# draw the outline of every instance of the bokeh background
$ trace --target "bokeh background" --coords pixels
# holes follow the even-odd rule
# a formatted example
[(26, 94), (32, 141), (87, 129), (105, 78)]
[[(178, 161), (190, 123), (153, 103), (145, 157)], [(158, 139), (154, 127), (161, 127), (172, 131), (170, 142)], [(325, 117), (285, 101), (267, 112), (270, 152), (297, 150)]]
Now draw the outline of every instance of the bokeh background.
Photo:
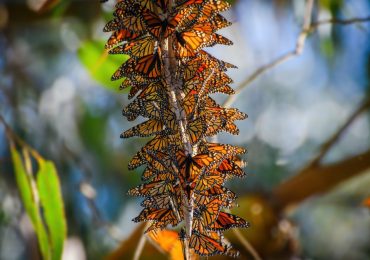
[[(68, 236), (63, 259), (101, 259), (117, 248), (121, 241), (128, 239), (137, 226), (130, 220), (140, 212), (139, 200), (125, 195), (128, 189), (140, 183), (140, 171), (127, 171), (127, 163), (146, 141), (138, 138), (123, 140), (119, 138), (120, 133), (132, 125), (121, 116), (121, 109), (129, 103), (123, 91), (118, 91), (119, 82), (110, 82), (110, 77), (125, 57), (107, 57), (102, 48), (109, 35), (101, 30), (111, 17), (114, 0), (102, 5), (98, 1), (70, 0), (57, 1), (40, 13), (37, 0), (0, 0), (0, 113), (16, 133), (45, 157), (56, 162), (62, 187), (68, 225)], [(248, 175), (246, 179), (229, 182), (228, 186), (240, 196), (238, 213), (250, 221), (252, 227), (241, 232), (265, 259), (370, 259), (370, 210), (362, 205), (362, 201), (370, 195), (370, 159), (367, 172), (362, 170), (324, 193), (316, 194), (295, 205), (284, 205), (284, 209), (275, 209), (273, 193), (277, 187), (300, 172), (317, 154), (321, 146), (340, 128), (363, 101), (370, 97), (370, 22), (347, 25), (323, 25), (309, 35), (302, 55), (291, 59), (264, 74), (242, 91), (233, 105), (249, 115), (248, 119), (239, 123), (240, 136), (220, 135), (219, 141), (240, 145), (248, 148), (246, 171)], [(208, 50), (215, 56), (236, 65), (240, 68), (229, 72), (236, 87), (258, 68), (294, 48), (304, 18), (305, 0), (241, 0), (233, 2), (233, 8), (224, 14), (235, 24), (221, 32), (234, 41), (233, 47), (218, 46)], [(38, 259), (36, 238), (19, 198), (4, 128), (0, 125), (0, 259)], [(368, 110), (357, 117), (343, 133), (323, 159), (323, 165), (337, 163), (370, 150), (370, 119)], [(370, 3), (366, 0), (316, 0), (312, 19), (370, 17)], [(243, 251), (239, 241), (231, 233), (227, 236)], [(152, 259), (166, 259), (164, 255), (153, 253)], [(220, 102), (226, 97), (215, 95)], [(249, 255), (245, 252), (242, 259), (248, 259)]]

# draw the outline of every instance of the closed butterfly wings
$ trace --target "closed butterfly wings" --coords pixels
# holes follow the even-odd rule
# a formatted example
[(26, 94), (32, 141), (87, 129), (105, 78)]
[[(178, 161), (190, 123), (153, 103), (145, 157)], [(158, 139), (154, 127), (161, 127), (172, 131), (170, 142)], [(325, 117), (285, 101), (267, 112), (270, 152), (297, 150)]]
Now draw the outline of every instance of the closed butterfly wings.
[[(215, 93), (230, 95), (235, 93), (231, 87), (232, 81), (226, 73), (229, 68), (236, 68), (232, 64), (219, 60), (202, 49), (217, 44), (229, 45), (233, 43), (217, 31), (231, 25), (221, 14), (231, 6), (222, 0), (118, 0), (112, 19), (103, 29), (112, 33), (106, 45), (110, 54), (124, 54), (130, 57), (112, 76), (112, 80), (122, 80), (121, 89), (129, 89), (129, 98), (131, 102), (122, 110), (122, 114), (130, 121), (145, 118), (141, 122), (122, 133), (121, 138), (138, 137), (150, 138), (128, 163), (131, 170), (145, 166), (142, 176), (143, 184), (129, 190), (129, 195), (141, 197), (143, 209), (134, 222), (150, 221), (147, 232), (183, 225), (187, 213), (185, 205), (193, 205), (192, 235), (180, 235), (197, 254), (204, 256), (219, 254), (230, 254), (231, 248), (222, 235), (222, 231), (232, 228), (249, 226), (245, 220), (225, 211), (235, 205), (236, 195), (225, 186), (227, 180), (236, 177), (240, 178), (246, 176), (240, 165), (240, 156), (246, 152), (243, 148), (226, 144), (210, 143), (207, 138), (223, 131), (235, 134), (240, 133), (234, 121), (245, 119), (247, 115), (234, 108), (223, 108), (210, 96)], [(169, 51), (172, 60), (170, 82), (165, 76), (168, 65), (165, 58)], [(174, 92), (172, 82), (177, 82), (178, 89)], [(177, 99), (175, 106), (173, 98)]]

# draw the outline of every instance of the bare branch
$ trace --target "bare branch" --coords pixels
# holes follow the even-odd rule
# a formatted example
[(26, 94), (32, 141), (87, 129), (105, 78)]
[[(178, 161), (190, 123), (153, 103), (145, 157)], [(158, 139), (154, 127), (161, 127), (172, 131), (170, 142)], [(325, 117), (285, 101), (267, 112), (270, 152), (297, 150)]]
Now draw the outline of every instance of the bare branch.
[(349, 117), (345, 123), (339, 128), (337, 132), (322, 145), (320, 151), (316, 157), (311, 161), (306, 168), (318, 166), (325, 155), (329, 152), (332, 147), (351, 124), (364, 112), (368, 109), (370, 108), (370, 98), (367, 98)]
[(144, 248), (146, 240), (146, 235), (143, 234), (140, 239), (138, 244), (135, 250), (135, 254), (134, 255), (133, 260), (139, 260), (140, 257)]
[(343, 19), (332, 18), (332, 19), (323, 20), (312, 23), (311, 28), (316, 28), (322, 25), (331, 24), (345, 25), (349, 25), (357, 23), (370, 22), (370, 16), (362, 18)]
[(320, 26), (322, 25), (329, 24), (348, 25), (357, 23), (368, 22), (370, 21), (370, 17), (346, 19), (346, 20), (336, 18), (314, 22), (311, 22), (312, 13), (314, 0), (307, 0), (304, 20), (301, 32), (298, 36), (296, 41), (296, 45), (294, 49), (279, 57), (274, 60), (268, 64), (264, 65), (257, 69), (238, 86), (235, 90), (235, 95), (232, 95), (227, 98), (224, 104), (225, 107), (230, 107), (235, 101), (239, 96), (238, 94), (243, 91), (243, 90), (260, 76), (276, 66), (281, 64), (289, 60), (294, 57), (301, 55), (304, 49), (306, 39), (309, 34)]
[(351, 124), (365, 111), (370, 108), (370, 98), (367, 98), (349, 117), (345, 123), (334, 133), (332, 137), (327, 140), (322, 146), (317, 156), (305, 167), (296, 175), (277, 187), (273, 192), (273, 197), (277, 204), (278, 208), (282, 209), (293, 203), (297, 203), (313, 195), (321, 193), (331, 189), (340, 183), (360, 174), (365, 170), (370, 168), (370, 150), (364, 153), (331, 165), (321, 167), (320, 162)]
[(242, 234), (239, 229), (233, 229), (233, 231), (236, 236), (243, 245), (246, 250), (251, 254), (254, 260), (262, 260), (258, 253), (245, 237)]
[(275, 188), (272, 194), (272, 197), (276, 203), (276, 205), (279, 209), (283, 209), (293, 204), (296, 204), (311, 196), (326, 192), (342, 182), (361, 174), (366, 170), (370, 168), (370, 149), (366, 152), (361, 154), (344, 160), (337, 163), (325, 166), (306, 168), (296, 175)]
[(13, 141), (19, 145), (27, 149), (32, 155), (32, 156), (38, 160), (40, 160), (43, 158), (36, 150), (26, 143), (23, 139), (19, 137), (7, 123), (2, 115), (0, 115), (0, 123), (2, 123), (4, 125), (6, 133), (6, 135), (8, 139)]

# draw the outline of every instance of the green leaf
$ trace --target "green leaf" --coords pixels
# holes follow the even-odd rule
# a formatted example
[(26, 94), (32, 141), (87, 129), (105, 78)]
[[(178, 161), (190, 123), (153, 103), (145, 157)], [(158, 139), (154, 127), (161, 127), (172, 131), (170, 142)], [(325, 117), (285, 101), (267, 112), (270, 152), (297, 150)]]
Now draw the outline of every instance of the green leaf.
[(48, 229), (50, 244), (51, 242), (52, 256), (51, 260), (57, 260), (61, 259), (62, 254), (63, 250), (63, 246), (67, 231), (66, 222), (64, 211), (63, 199), (62, 198), (59, 180), (55, 166), (53, 162), (49, 161), (38, 160), (39, 164), (39, 170), (37, 176), (37, 185), (40, 198), (41, 205), (43, 209), (46, 225)]
[(128, 55), (108, 55), (104, 48), (105, 42), (103, 41), (87, 41), (81, 45), (78, 51), (78, 56), (81, 62), (87, 69), (92, 77), (97, 81), (107, 88), (114, 91), (118, 91), (122, 80), (111, 81), (111, 77), (118, 68), (128, 59)]
[(51, 259), (50, 248), (48, 239), (47, 235), (39, 210), (37, 199), (37, 191), (34, 190), (32, 174), (27, 174), (26, 170), (22, 161), (21, 157), (13, 145), (11, 145), (11, 154), (18, 187), (21, 197), (23, 203), (26, 211), (32, 223), (38, 238), (39, 244), (43, 259)]

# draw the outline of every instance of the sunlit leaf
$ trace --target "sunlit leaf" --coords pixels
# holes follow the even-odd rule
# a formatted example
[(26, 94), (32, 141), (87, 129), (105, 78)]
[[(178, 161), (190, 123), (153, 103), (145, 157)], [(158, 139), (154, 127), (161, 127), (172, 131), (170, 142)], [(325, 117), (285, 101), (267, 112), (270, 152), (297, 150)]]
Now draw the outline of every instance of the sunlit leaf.
[(53, 162), (47, 161), (39, 160), (39, 170), (37, 176), (37, 186), (40, 198), (41, 205), (44, 211), (44, 215), (50, 238), (50, 241), (52, 249), (52, 259), (54, 260), (60, 259), (62, 254), (63, 249), (63, 245), (66, 235), (66, 222), (64, 213), (64, 209), (60, 186), (59, 180), (56, 169)]
[(94, 79), (107, 88), (114, 91), (118, 91), (121, 80), (115, 81), (110, 81), (111, 77), (118, 68), (127, 60), (128, 56), (126, 55), (109, 55), (104, 49), (105, 41), (87, 41), (81, 45), (78, 51), (78, 56), (81, 62), (86, 68)]
[(11, 146), (11, 154), (18, 187), (22, 200), (23, 204), (28, 215), (32, 223), (38, 238), (40, 249), (44, 259), (50, 259), (51, 254), (47, 235), (44, 224), (43, 224), (38, 205), (37, 191), (33, 190), (36, 188), (32, 184), (32, 174), (28, 175), (25, 168), (20, 155), (17, 151), (13, 144)]

